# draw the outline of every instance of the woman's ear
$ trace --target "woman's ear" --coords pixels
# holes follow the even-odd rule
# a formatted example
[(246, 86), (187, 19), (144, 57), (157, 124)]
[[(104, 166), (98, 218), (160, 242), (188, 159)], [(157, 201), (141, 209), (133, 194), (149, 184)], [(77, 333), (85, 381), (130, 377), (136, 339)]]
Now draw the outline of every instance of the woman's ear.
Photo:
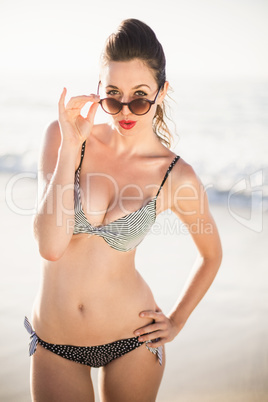
[(156, 103), (160, 104), (162, 103), (167, 93), (169, 86), (169, 82), (167, 81), (166, 80), (163, 86), (163, 88), (160, 92), (160, 94), (158, 98), (158, 102)]

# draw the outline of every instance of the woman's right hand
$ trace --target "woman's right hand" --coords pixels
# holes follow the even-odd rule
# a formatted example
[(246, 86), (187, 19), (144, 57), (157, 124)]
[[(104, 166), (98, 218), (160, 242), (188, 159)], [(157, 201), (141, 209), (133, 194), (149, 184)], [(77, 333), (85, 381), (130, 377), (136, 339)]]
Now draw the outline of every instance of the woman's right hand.
[[(62, 141), (69, 141), (76, 144), (81, 145), (89, 136), (93, 126), (94, 122), (95, 115), (97, 110), (100, 97), (97, 95), (92, 94), (88, 96), (85, 95), (83, 96), (72, 97), (65, 106), (65, 98), (68, 89), (64, 88), (62, 93), (58, 104), (59, 116), (59, 122), (61, 130)], [(81, 114), (81, 109), (89, 102), (93, 102), (89, 109), (87, 116), (83, 117)]]

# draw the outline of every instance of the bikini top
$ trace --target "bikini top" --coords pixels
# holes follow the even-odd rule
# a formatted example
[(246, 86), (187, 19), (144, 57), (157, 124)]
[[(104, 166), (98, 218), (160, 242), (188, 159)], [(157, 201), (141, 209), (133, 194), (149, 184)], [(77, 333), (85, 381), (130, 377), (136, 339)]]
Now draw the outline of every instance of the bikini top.
[(105, 225), (95, 226), (90, 224), (86, 217), (82, 207), (80, 189), (80, 175), (81, 167), (85, 151), (85, 141), (82, 146), (80, 164), (75, 173), (75, 181), (74, 185), (75, 189), (74, 194), (74, 203), (75, 221), (73, 234), (85, 233), (102, 237), (107, 242), (109, 246), (119, 251), (125, 252), (136, 248), (141, 242), (150, 230), (156, 219), (156, 200), (171, 170), (180, 157), (176, 156), (171, 163), (167, 171), (155, 197), (148, 202), (147, 204), (135, 211)]

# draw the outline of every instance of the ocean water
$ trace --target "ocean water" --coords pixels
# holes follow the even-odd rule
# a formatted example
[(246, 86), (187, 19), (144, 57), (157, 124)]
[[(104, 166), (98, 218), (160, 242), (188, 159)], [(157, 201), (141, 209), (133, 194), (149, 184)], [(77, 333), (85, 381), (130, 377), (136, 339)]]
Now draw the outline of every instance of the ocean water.
[[(253, 191), (267, 207), (268, 193), (268, 80), (233, 78), (218, 79), (179, 77), (171, 73), (169, 79), (173, 89), (169, 103), (173, 122), (169, 127), (176, 133), (173, 150), (192, 165), (206, 187), (211, 202), (225, 202), (232, 192), (232, 201), (246, 204), (250, 202)], [(0, 85), (0, 173), (18, 173), (29, 172), (36, 173), (38, 156), (41, 139), (46, 126), (57, 117), (57, 102), (63, 87), (67, 87), (69, 96), (94, 92), (96, 88), (97, 78), (84, 73), (78, 74), (65, 72), (50, 74), (7, 74), (3, 76)], [(105, 121), (106, 117), (100, 109), (96, 117), (96, 122)]]

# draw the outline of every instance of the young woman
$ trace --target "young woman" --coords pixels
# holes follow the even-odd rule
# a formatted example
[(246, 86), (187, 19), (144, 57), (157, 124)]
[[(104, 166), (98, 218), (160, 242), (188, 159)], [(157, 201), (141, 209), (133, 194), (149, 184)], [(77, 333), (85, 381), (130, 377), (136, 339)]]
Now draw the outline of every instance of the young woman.
[[(59, 102), (59, 119), (48, 127), (43, 144), (39, 168), (41, 191), (38, 210), (34, 222), (34, 229), (43, 263), (42, 283), (33, 308), (32, 324), (25, 318), (25, 326), (31, 334), (30, 352), (32, 356), (31, 377), (32, 400), (37, 402), (58, 401), (70, 402), (95, 401), (90, 372), (90, 367), (99, 367), (99, 393), (102, 402), (150, 402), (155, 401), (165, 365), (164, 344), (171, 341), (178, 335), (193, 310), (211, 285), (221, 262), (221, 246), (216, 226), (209, 210), (207, 199), (202, 186), (191, 166), (170, 150), (170, 135), (164, 120), (164, 101), (169, 85), (166, 80), (164, 52), (153, 31), (145, 23), (131, 19), (123, 21), (117, 32), (109, 37), (102, 55), (98, 94), (72, 97), (65, 106), (66, 88), (62, 93)], [(192, 236), (199, 252), (192, 276), (170, 314), (165, 315), (158, 306), (149, 287), (134, 267), (135, 250), (155, 222), (156, 216), (169, 207), (190, 228), (195, 223), (195, 230)], [(112, 117), (109, 124), (94, 125), (94, 116), (99, 106)], [(203, 225), (209, 225), (210, 230), (205, 233), (196, 231), (196, 225), (202, 219)], [(86, 118), (79, 113), (88, 101), (91, 105)]]

